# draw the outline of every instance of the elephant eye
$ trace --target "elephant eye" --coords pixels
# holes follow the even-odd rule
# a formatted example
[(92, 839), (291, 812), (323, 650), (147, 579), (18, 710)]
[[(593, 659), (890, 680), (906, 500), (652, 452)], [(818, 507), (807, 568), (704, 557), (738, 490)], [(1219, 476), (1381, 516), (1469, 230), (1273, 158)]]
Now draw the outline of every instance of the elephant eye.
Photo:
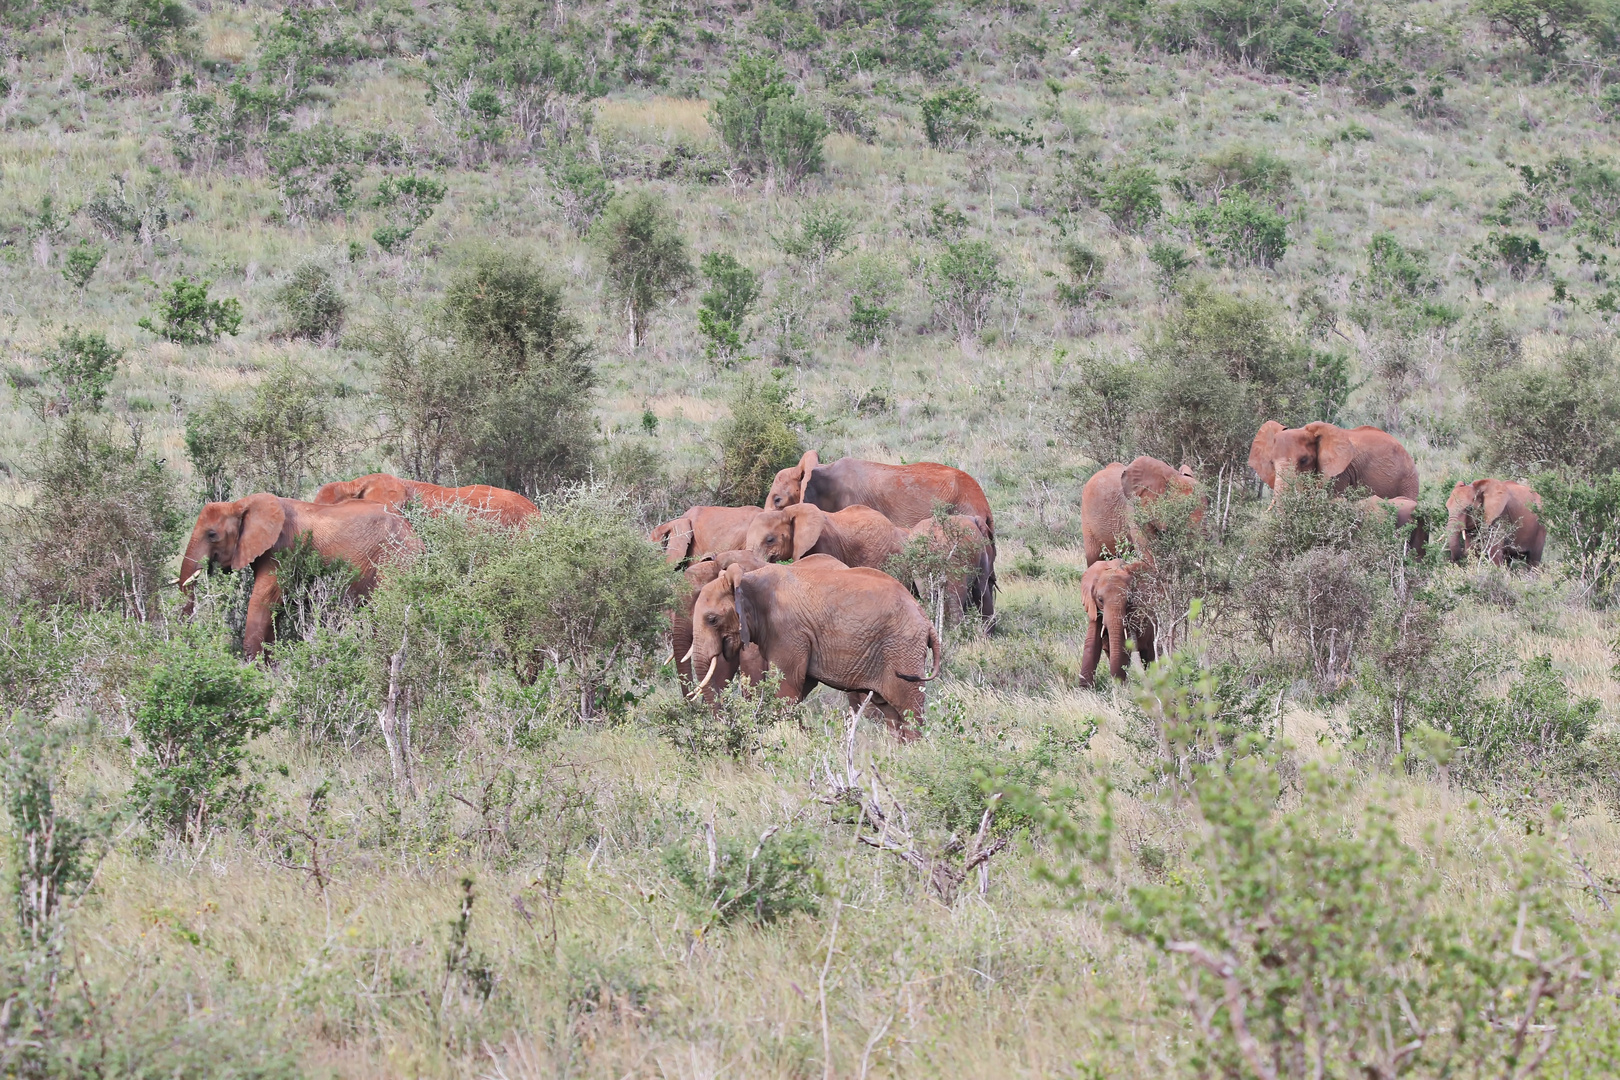
[(209, 529), (206, 535), (209, 540), (218, 540), (218, 534), (216, 530)]
[(712, 626), (717, 624), (718, 620), (717, 614), (710, 613), (705, 616), (705, 624)]

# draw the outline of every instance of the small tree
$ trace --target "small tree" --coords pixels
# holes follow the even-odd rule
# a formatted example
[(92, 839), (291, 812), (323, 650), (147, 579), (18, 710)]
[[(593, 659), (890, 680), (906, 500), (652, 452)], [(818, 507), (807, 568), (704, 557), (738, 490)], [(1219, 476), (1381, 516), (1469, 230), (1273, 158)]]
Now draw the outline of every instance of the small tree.
[(879, 256), (866, 256), (856, 260), (850, 294), (849, 341), (859, 345), (873, 345), (882, 341), (889, 332), (897, 309), (891, 304), (902, 285), (901, 274), (891, 263)]
[(823, 163), (823, 143), (830, 129), (823, 115), (796, 98), (781, 97), (771, 100), (767, 106), (761, 134), (763, 152), (766, 160), (784, 188), (791, 190), (806, 176), (821, 171)]
[(386, 224), (373, 231), (372, 237), (384, 251), (391, 253), (404, 245), (431, 216), (448, 191), (447, 183), (413, 174), (402, 177), (384, 177), (371, 203), (384, 214)]
[(326, 342), (333, 342), (342, 329), (346, 317), (347, 305), (329, 270), (316, 261), (304, 261), (297, 266), (290, 278), (276, 293), (275, 299), (288, 318), (291, 336)]
[(185, 440), (194, 471), (210, 494), (267, 492), (298, 499), (312, 483), (338, 468), (347, 447), (346, 435), (333, 410), (337, 386), (289, 359), (268, 372), (242, 407), (220, 395), (188, 417)]
[(976, 87), (962, 85), (945, 88), (923, 100), (921, 111), (925, 134), (930, 145), (936, 149), (959, 150), (970, 144), (978, 137), (991, 112)]
[(768, 162), (765, 135), (771, 103), (794, 97), (795, 92), (777, 60), (767, 53), (740, 55), (727, 73), (725, 94), (714, 104), (712, 124), (735, 163), (758, 169)]
[(1277, 211), (1239, 191), (1213, 204), (1196, 206), (1189, 211), (1183, 219), (1195, 237), (1208, 253), (1220, 256), (1234, 266), (1259, 265), (1270, 269), (1285, 254), (1288, 246), (1286, 219)]
[(558, 162), (548, 168), (547, 174), (552, 186), (552, 198), (575, 233), (582, 237), (588, 233), (613, 197), (613, 187), (599, 163), (572, 149)]
[(829, 203), (818, 201), (811, 204), (803, 210), (793, 230), (773, 238), (782, 252), (804, 265), (813, 283), (823, 265), (847, 250), (854, 231), (854, 223), (846, 212)]
[(704, 255), (701, 260), (701, 273), (711, 287), (701, 295), (698, 314), (700, 331), (707, 340), (706, 355), (711, 359), (729, 359), (741, 353), (743, 322), (762, 291), (759, 275), (741, 264), (733, 255), (715, 252)]
[(947, 243), (931, 269), (930, 289), (936, 309), (959, 340), (976, 337), (982, 330), (994, 299), (1007, 288), (1007, 281), (1001, 276), (999, 255), (987, 240), (960, 240)]
[(144, 819), (167, 832), (195, 842), (205, 836), (218, 819), (250, 809), (256, 794), (256, 785), (237, 785), (249, 740), (269, 729), (270, 692), (259, 669), (236, 662), (217, 641), (199, 632), (178, 637), (168, 645), (139, 690), (133, 728), (140, 742), (130, 796)]
[(652, 314), (659, 306), (681, 293), (691, 282), (694, 273), (685, 242), (675, 220), (659, 197), (647, 192), (614, 198), (592, 231), (593, 241), (605, 265), (610, 289), (626, 306), (631, 327), (630, 342), (632, 349), (643, 343)]
[(207, 281), (193, 283), (185, 275), (170, 284), (161, 295), (157, 319), (145, 316), (137, 322), (138, 326), (166, 340), (183, 345), (207, 344), (218, 340), (222, 333), (234, 336), (238, 333), (242, 319), (240, 302), (233, 298), (212, 301), (207, 293), (212, 283)]
[(795, 465), (804, 452), (800, 432), (811, 422), (809, 412), (793, 407), (790, 387), (780, 378), (763, 383), (744, 377), (730, 403), (731, 415), (717, 426), (716, 437), (721, 453), (720, 474), (715, 497), (728, 505), (761, 505), (778, 470)]
[(65, 280), (81, 290), (86, 288), (105, 254), (106, 250), (104, 246), (91, 244), (81, 240), (66, 256), (62, 273)]
[(100, 332), (82, 333), (75, 329), (70, 329), (59, 337), (55, 347), (47, 353), (43, 374), (55, 385), (54, 404), (57, 411), (81, 409), (91, 412), (99, 411), (123, 355), (123, 350), (110, 345)]
[(1077, 241), (1065, 245), (1060, 254), (1065, 267), (1070, 275), (1070, 281), (1057, 283), (1057, 298), (1064, 305), (1075, 308), (1085, 308), (1102, 293), (1102, 279), (1106, 264), (1106, 258), (1088, 246)]
[(1152, 169), (1142, 166), (1117, 165), (1104, 181), (1099, 192), (1097, 205), (1121, 232), (1139, 232), (1163, 215), (1163, 204), (1157, 175)]

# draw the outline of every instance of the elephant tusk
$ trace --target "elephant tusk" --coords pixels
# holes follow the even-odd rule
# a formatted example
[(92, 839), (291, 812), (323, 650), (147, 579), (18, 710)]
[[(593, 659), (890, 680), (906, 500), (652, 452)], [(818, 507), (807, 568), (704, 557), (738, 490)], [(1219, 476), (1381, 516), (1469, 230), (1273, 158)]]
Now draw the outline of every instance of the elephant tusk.
[(717, 666), (718, 658), (718, 654), (712, 658), (706, 674), (702, 680), (697, 685), (699, 689), (706, 688), (713, 676)]
[(180, 586), (181, 582), (177, 576), (168, 583), (169, 587), (175, 587)]
[(695, 651), (695, 641), (693, 644), (681, 658), (679, 662), (682, 663), (686, 663), (691, 660)]

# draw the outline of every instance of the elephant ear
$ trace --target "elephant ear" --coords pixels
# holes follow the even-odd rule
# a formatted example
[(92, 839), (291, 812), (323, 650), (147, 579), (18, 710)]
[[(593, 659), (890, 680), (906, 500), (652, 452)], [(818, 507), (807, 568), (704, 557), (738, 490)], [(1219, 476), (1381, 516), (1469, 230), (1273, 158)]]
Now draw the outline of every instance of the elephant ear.
[(281, 499), (266, 492), (245, 497), (235, 504), (241, 509), (241, 523), (236, 555), (231, 564), (232, 570), (241, 570), (275, 547), (281, 536), (286, 520), (286, 514)]
[(808, 490), (814, 471), (819, 465), (818, 451), (810, 450), (803, 455), (798, 466), (800, 471), (799, 488), (799, 499), (801, 503), (807, 501)]
[(755, 583), (744, 580), (745, 576), (740, 566), (733, 566), (726, 571), (726, 575), (732, 584), (734, 605), (738, 615), (740, 642), (745, 647), (756, 642), (755, 636), (759, 629), (758, 610), (751, 595)]
[(1508, 508), (1511, 496), (1511, 492), (1507, 485), (1498, 481), (1481, 481), (1476, 484), (1476, 490), (1480, 493), (1484, 524), (1488, 526), (1501, 518)]
[(1267, 487), (1275, 487), (1276, 477), (1274, 464), (1273, 445), (1276, 436), (1286, 429), (1276, 420), (1268, 420), (1261, 426), (1252, 443), (1248, 464)]
[(785, 512), (792, 523), (794, 531), (793, 554), (794, 561), (801, 559), (811, 552), (820, 540), (825, 527), (826, 515), (820, 508), (810, 504), (801, 503), (787, 508)]
[(1121, 476), (1122, 484), (1127, 494), (1136, 499), (1163, 494), (1170, 484), (1166, 474), (1171, 472), (1166, 465), (1152, 457), (1140, 456), (1124, 467)]
[[(1358, 451), (1348, 432), (1325, 422), (1312, 422), (1304, 427), (1318, 442), (1318, 467), (1321, 474), (1330, 477), (1337, 477), (1351, 471)], [(1353, 483), (1356, 477), (1350, 476)]]
[(654, 534), (656, 540), (659, 532), (663, 531), (663, 538), (667, 539), (666, 564), (676, 565), (685, 560), (690, 553), (694, 542), (694, 528), (689, 518), (680, 518), (659, 527)]

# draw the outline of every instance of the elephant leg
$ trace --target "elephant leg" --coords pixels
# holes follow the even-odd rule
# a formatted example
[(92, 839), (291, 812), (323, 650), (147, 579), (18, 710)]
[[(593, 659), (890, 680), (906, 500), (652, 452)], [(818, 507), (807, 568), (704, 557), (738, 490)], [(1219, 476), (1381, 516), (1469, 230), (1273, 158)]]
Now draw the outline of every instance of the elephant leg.
[(1145, 669), (1157, 659), (1156, 651), (1155, 629), (1151, 622), (1144, 621), (1136, 634), (1137, 650)]
[(1094, 685), (1095, 673), (1101, 653), (1103, 631), (1100, 616), (1088, 621), (1083, 651), (1079, 683), (1082, 687), (1089, 688)]
[(245, 659), (252, 660), (258, 656), (264, 645), (274, 640), (273, 616), (275, 608), (280, 601), (281, 595), (275, 570), (267, 568), (257, 572), (248, 605), (243, 633), (243, 654)]

